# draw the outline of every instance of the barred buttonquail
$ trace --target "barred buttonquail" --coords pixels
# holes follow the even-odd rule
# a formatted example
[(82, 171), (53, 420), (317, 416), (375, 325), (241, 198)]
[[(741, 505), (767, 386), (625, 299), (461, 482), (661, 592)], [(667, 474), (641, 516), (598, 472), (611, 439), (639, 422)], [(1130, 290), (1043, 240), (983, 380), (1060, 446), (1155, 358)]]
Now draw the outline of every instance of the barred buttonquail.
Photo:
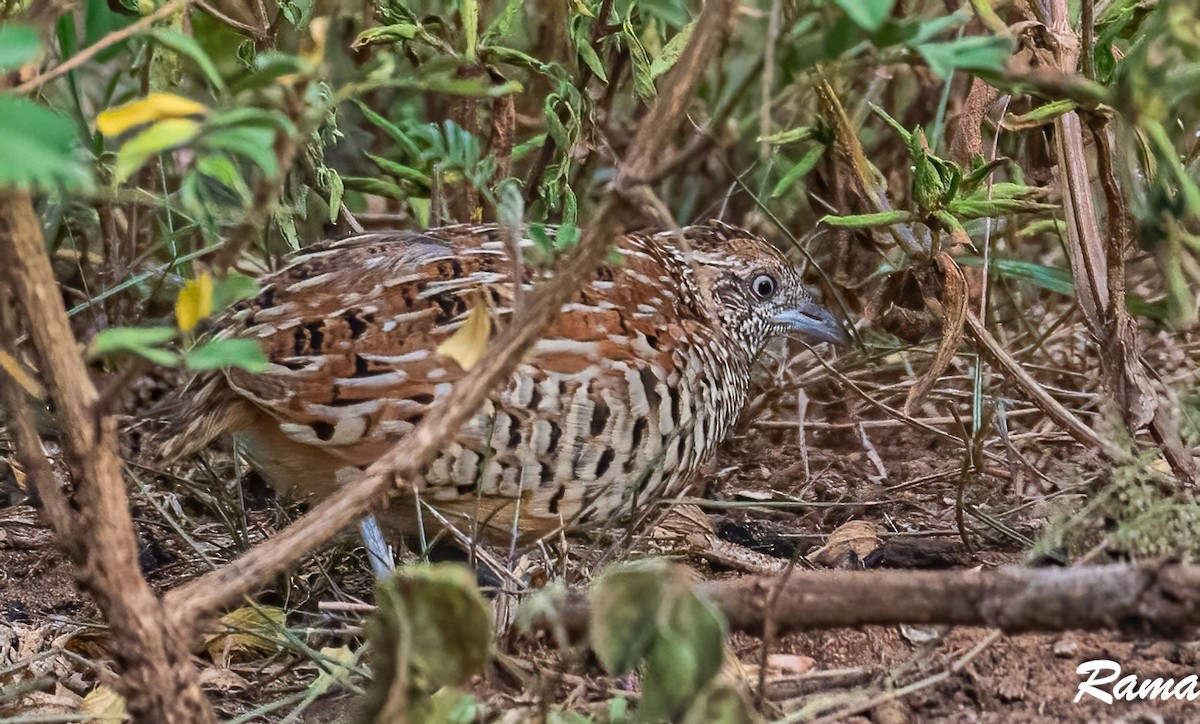
[[(770, 337), (796, 330), (815, 340), (840, 341), (844, 332), (834, 317), (811, 301), (792, 265), (768, 243), (745, 231), (716, 222), (675, 232), (624, 235), (615, 242), (620, 257), (583, 286), (509, 380), (437, 458), (420, 483), (420, 498), (465, 532), (481, 528), (538, 536), (564, 527), (569, 531), (629, 513), (631, 508), (679, 491), (726, 435), (746, 401), (752, 359)], [(365, 468), (410, 431), (465, 372), (436, 349), (465, 321), (481, 290), (489, 296), (500, 325), (511, 317), (511, 264), (496, 226), (459, 226), (426, 230), (366, 233), (304, 249), (287, 268), (263, 279), (262, 292), (218, 323), (216, 334), (260, 339), (272, 364), (262, 375), (233, 369), (207, 374), (186, 397), (180, 432), (167, 447), (168, 458), (195, 452), (222, 433), (234, 433), (251, 462), (277, 490), (324, 497), (345, 473)], [(382, 519), (405, 534), (417, 531), (419, 505), (401, 500)]]

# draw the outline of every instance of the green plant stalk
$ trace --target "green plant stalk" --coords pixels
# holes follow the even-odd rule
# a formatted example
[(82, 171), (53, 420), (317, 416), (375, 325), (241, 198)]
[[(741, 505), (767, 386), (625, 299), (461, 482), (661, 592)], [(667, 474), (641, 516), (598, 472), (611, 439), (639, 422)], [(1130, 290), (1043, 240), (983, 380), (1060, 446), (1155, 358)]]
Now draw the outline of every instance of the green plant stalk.
[(462, 0), (461, 11), (465, 35), (465, 42), (464, 55), (469, 62), (476, 62), (478, 55), (479, 6), (478, 0)]

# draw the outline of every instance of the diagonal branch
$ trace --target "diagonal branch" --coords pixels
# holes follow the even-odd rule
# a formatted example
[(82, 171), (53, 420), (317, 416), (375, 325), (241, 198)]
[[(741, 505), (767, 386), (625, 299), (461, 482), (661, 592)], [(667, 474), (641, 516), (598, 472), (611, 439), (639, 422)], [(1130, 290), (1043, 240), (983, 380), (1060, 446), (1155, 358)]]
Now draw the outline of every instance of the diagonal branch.
[(594, 219), (577, 248), (555, 271), (552, 280), (538, 286), (529, 296), (522, 312), (490, 345), (488, 357), (457, 384), (449, 396), (416, 429), (370, 467), (359, 480), (340, 489), (269, 542), (260, 545), (232, 563), (167, 594), (166, 605), (177, 623), (189, 625), (239, 601), (256, 587), (355, 522), (398, 490), (411, 490), (409, 482), (423, 470), (450, 437), (474, 415), (496, 386), (506, 379), (558, 313), (559, 309), (602, 262), (614, 237), (624, 232), (642, 181), (652, 177), (664, 149), (684, 119), (685, 110), (710, 59), (715, 58), (731, 24), (733, 0), (709, 0), (683, 54), (666, 79), (660, 100), (645, 117), (612, 186), (594, 213)]
[(149, 28), (159, 21), (184, 11), (192, 0), (174, 0), (150, 14), (122, 29), (109, 33), (95, 43), (76, 54), (66, 61), (35, 77), (14, 89), (15, 94), (27, 94), (64, 75), (81, 67), (104, 50), (132, 37)]
[(75, 566), (80, 584), (89, 592), (112, 629), (122, 671), (123, 690), (135, 719), (143, 721), (181, 722), (212, 722), (212, 713), (201, 693), (197, 672), (190, 662), (186, 641), (140, 573), (136, 540), (124, 487), (114, 418), (105, 412), (79, 352), (45, 248), (41, 224), (27, 192), (0, 193), (0, 295), (0, 338), (7, 345), (20, 337), (18, 325), (7, 298), (9, 289), (23, 315), (24, 332), (28, 333), (58, 421), (65, 461), (75, 489), (68, 498), (55, 479), (32, 421), (32, 409), (13, 379), (0, 374), (0, 398), (12, 417), (18, 455), (40, 495), (57, 540)]

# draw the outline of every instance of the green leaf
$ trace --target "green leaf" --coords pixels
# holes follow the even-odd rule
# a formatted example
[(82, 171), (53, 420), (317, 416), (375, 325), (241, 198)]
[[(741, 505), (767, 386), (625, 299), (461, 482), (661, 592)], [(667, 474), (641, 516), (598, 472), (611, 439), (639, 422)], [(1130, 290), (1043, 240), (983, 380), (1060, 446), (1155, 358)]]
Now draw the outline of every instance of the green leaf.
[(548, 262), (554, 258), (555, 248), (554, 243), (549, 234), (546, 225), (539, 223), (535, 223), (528, 227), (527, 232), (534, 243), (534, 248), (540, 256), (542, 260)]
[(658, 636), (658, 618), (663, 599), (665, 579), (668, 563), (653, 559), (617, 567), (605, 573), (597, 580), (591, 598), (589, 631), (592, 649), (610, 674), (620, 676), (627, 674), (653, 647)]
[(888, 124), (902, 139), (906, 145), (911, 145), (913, 134), (905, 128), (883, 108), (873, 103), (868, 102), (868, 106), (874, 113)]
[(524, 199), (520, 182), (515, 179), (510, 178), (504, 180), (496, 186), (495, 190), (497, 219), (502, 226), (519, 229), (524, 222), (525, 208)]
[(296, 56), (277, 52), (264, 52), (255, 56), (253, 63), (254, 71), (235, 80), (230, 87), (230, 93), (236, 95), (244, 91), (273, 85), (280, 78), (284, 76), (308, 74), (312, 69), (311, 64), (307, 61)]
[(990, 200), (959, 199), (952, 202), (947, 208), (954, 214), (964, 220), (1001, 216), (1007, 213), (1050, 211), (1057, 209), (1055, 205), (1042, 203), (1032, 200), (999, 198)]
[(212, 293), (213, 305), (215, 309), (222, 310), (240, 301), (254, 297), (258, 294), (259, 288), (257, 280), (252, 277), (236, 272), (231, 272), (225, 278), (215, 282)]
[(593, 46), (585, 39), (577, 43), (577, 51), (579, 56), (595, 76), (602, 82), (608, 84), (608, 78), (601, 61)]
[(457, 685), (465, 682), (473, 675), (482, 671), (488, 657), (491, 638), (489, 607), (477, 589), (473, 574), (454, 563), (427, 567), (411, 567), (399, 570), (393, 580), (412, 624), (413, 642), (413, 664), (418, 671), (436, 685)]
[(185, 364), (190, 370), (210, 370), (235, 367), (254, 373), (261, 373), (267, 368), (268, 360), (262, 346), (257, 340), (247, 339), (217, 339), (202, 343), (185, 354)]
[(156, 364), (167, 366), (175, 365), (178, 358), (174, 352), (161, 348), (162, 345), (176, 338), (178, 331), (173, 327), (112, 327), (98, 333), (88, 345), (87, 353), (89, 357), (106, 356), (121, 353), (137, 354)]
[(771, 198), (777, 198), (797, 184), (803, 176), (807, 175), (816, 165), (820, 161), (826, 150), (824, 146), (819, 146), (809, 150), (803, 157), (786, 172), (771, 192)]
[(855, 24), (867, 31), (873, 32), (879, 29), (890, 16), (894, 4), (893, 0), (834, 0), (835, 4), (842, 9)]
[(650, 77), (655, 79), (670, 70), (678, 60), (687, 45), (695, 25), (695, 20), (685, 26), (682, 30), (671, 38), (662, 49), (658, 56), (652, 62), (650, 68)]
[(221, 93), (225, 91), (225, 85), (215, 65), (205, 50), (191, 37), (177, 31), (167, 28), (159, 28), (150, 33), (151, 37), (158, 43), (171, 50), (192, 60), (199, 68), (212, 88)]
[(404, 153), (413, 158), (420, 158), (420, 150), (411, 138), (397, 126), (361, 102), (356, 101), (356, 104), (367, 120), (382, 130)]
[(343, 176), (342, 180), (346, 189), (362, 193), (401, 200), (407, 199), (414, 200), (409, 198), (411, 192), (392, 182), (382, 179), (370, 177)]
[(213, 110), (208, 119), (208, 126), (212, 128), (234, 126), (262, 127), (276, 130), (283, 133), (292, 134), (298, 133), (297, 128), (287, 116), (280, 111), (249, 107), (235, 107)]
[(1050, 123), (1059, 117), (1078, 108), (1078, 104), (1073, 100), (1059, 100), (1046, 103), (1033, 110), (1023, 114), (1008, 114), (1003, 121), (1004, 128), (1008, 130), (1025, 130)]
[(482, 718), (479, 704), (473, 696), (456, 688), (447, 686), (440, 689), (430, 697), (428, 711), (424, 712), (420, 720), (433, 724), (473, 724)]
[(955, 40), (938, 43), (927, 43), (916, 46), (916, 50), (922, 57), (932, 72), (943, 79), (948, 79), (955, 69), (971, 71), (996, 72), (1002, 71), (1012, 49), (1012, 39), (1000, 36), (967, 36)]
[[(85, 20), (84, 35), (82, 41), (83, 46), (91, 46), (111, 33), (124, 28), (138, 20), (137, 16), (114, 11), (106, 0), (87, 0), (84, 4)], [(105, 62), (127, 49), (129, 41), (127, 40), (109, 46), (95, 56), (98, 61)], [(63, 61), (76, 54), (74, 50), (64, 51)], [(75, 41), (74, 27), (72, 26), (70, 44), (73, 45)], [(72, 15), (68, 14), (61, 17), (70, 20), (74, 19)], [(60, 44), (63, 38), (62, 28), (60, 27)]]
[(626, 20), (622, 25), (622, 37), (626, 44), (631, 62), (635, 91), (638, 97), (644, 100), (649, 100), (658, 96), (651, 70), (651, 63), (637, 33), (630, 22)]
[(384, 171), (397, 178), (417, 183), (426, 188), (432, 187), (432, 181), (428, 175), (419, 170), (366, 152), (367, 157)]
[(491, 45), (497, 40), (509, 39), (513, 34), (515, 29), (519, 28), (525, 0), (508, 0), (500, 13), (496, 15), (482, 36), (481, 45), (486, 46)]
[(685, 724), (752, 724), (759, 721), (750, 705), (734, 686), (719, 680), (702, 690), (681, 721)]
[(241, 169), (225, 154), (213, 153), (205, 153), (198, 156), (195, 167), (196, 171), (216, 181), (232, 190), (243, 206), (247, 204), (251, 193)]
[(351, 44), (352, 48), (357, 49), (371, 45), (384, 44), (390, 44), (412, 40), (417, 37), (421, 30), (421, 26), (411, 23), (398, 23), (390, 25), (373, 27), (361, 32)]
[(900, 210), (890, 211), (866, 214), (838, 216), (832, 215), (827, 215), (821, 218), (818, 222), (839, 228), (870, 228), (914, 221), (916, 217), (912, 212)]
[(274, 129), (257, 126), (233, 126), (205, 134), (201, 143), (207, 148), (224, 150), (242, 156), (257, 165), (265, 175), (272, 177), (278, 175), (278, 162), (275, 151), (274, 144), (276, 133)]
[(773, 145), (781, 145), (810, 140), (815, 137), (815, 129), (810, 126), (803, 126), (766, 136), (761, 136), (755, 140), (761, 143), (767, 143)]
[[(1016, 281), (1027, 282), (1052, 292), (1070, 296), (1074, 296), (1074, 288), (1071, 273), (1066, 270), (1032, 262), (1014, 259), (991, 259), (991, 270), (1000, 277)], [(956, 258), (960, 265), (966, 266), (981, 267), (983, 262), (982, 257), (971, 255), (963, 255)]]
[(691, 574), (684, 568), (658, 558), (615, 566), (600, 576), (592, 593), (589, 625), (592, 647), (609, 673), (622, 676), (643, 660), (643, 697), (638, 719), (647, 721), (678, 720), (719, 671), (723, 663), (726, 628), (723, 617), (713, 604), (697, 595)]
[[(699, 691), (695, 683), (699, 678), (700, 663), (686, 636), (671, 632), (662, 632), (656, 637), (652, 646), (646, 655), (643, 671), (643, 690), (642, 705), (639, 710), (640, 718), (646, 721), (675, 721)], [(717, 663), (721, 662), (720, 652), (718, 652)]]
[(700, 597), (692, 586), (678, 578), (679, 583), (670, 599), (671, 608), (658, 640), (647, 658), (643, 688), (643, 713), (648, 721), (660, 718), (676, 719), (719, 672), (724, 660), (724, 644), (727, 633), (723, 616), (711, 602)]
[(563, 206), (562, 211), (563, 227), (574, 228), (578, 218), (578, 200), (573, 188), (569, 185), (563, 186)]
[(581, 230), (575, 223), (565, 222), (558, 226), (555, 236), (554, 245), (559, 250), (566, 250), (575, 247), (581, 239), (582, 234)]
[(885, 34), (892, 25), (899, 34), (894, 43), (906, 45), (911, 48), (930, 41), (947, 31), (961, 26), (970, 21), (970, 14), (962, 11), (945, 16), (925, 19), (904, 21), (896, 23), (889, 23), (884, 29)]
[[(482, 670), (487, 660), (491, 638), (489, 608), (475, 587), (473, 576), (465, 569), (453, 563), (430, 566), (414, 566), (398, 569), (390, 580), (382, 580), (377, 584), (376, 599), (377, 610), (367, 625), (367, 633), (373, 652), (372, 667), (374, 678), (364, 705), (364, 721), (398, 721), (397, 702), (409, 701), (417, 709), (430, 705), (440, 710), (436, 701), (414, 701), (423, 691), (460, 685)], [(449, 709), (465, 713), (468, 704), (459, 697)], [(419, 715), (416, 720), (430, 720)]]
[(428, 198), (411, 196), (405, 199), (413, 216), (417, 219), (420, 228), (425, 228), (430, 226), (431, 209), (431, 200)]
[(0, 28), (0, 72), (7, 72), (20, 68), (36, 59), (42, 52), (41, 40), (37, 30), (29, 26), (13, 24), (2, 24)]
[(328, 221), (331, 225), (336, 222), (341, 212), (344, 193), (344, 184), (339, 173), (328, 167), (322, 167), (318, 174), (329, 192), (329, 214)]
[(122, 145), (117, 154), (113, 172), (114, 182), (120, 184), (126, 180), (152, 157), (167, 150), (181, 146), (189, 142), (198, 135), (201, 127), (199, 122), (186, 118), (172, 118), (155, 123)]
[(86, 189), (91, 183), (90, 166), (76, 155), (77, 138), (75, 125), (67, 118), (22, 98), (0, 94), (0, 171), (0, 188), (8, 186), (51, 189), (58, 187), (75, 190)]
[(408, 89), (414, 91), (431, 92), (470, 97), (497, 97), (524, 92), (523, 85), (514, 79), (495, 85), (486, 77), (479, 78), (473, 77), (461, 78), (454, 75), (452, 71), (437, 69), (424, 70), (419, 78), (391, 78), (371, 84), (375, 87)]
[(559, 68), (555, 64), (545, 63), (522, 51), (505, 46), (492, 45), (480, 48), (481, 59), (485, 62), (492, 64), (504, 63), (524, 67), (546, 76), (553, 76)]

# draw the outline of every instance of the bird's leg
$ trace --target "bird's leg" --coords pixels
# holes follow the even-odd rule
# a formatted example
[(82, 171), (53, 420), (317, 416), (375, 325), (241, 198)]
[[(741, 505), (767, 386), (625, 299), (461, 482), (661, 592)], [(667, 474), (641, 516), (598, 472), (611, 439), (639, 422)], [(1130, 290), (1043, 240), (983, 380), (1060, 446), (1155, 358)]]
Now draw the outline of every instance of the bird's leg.
[[(374, 515), (368, 515), (359, 522), (360, 534), (367, 552), (369, 562), (376, 577), (381, 579), (390, 577), (395, 567), (395, 560), (392, 548), (388, 543), (378, 522)], [(348, 484), (361, 476), (361, 471), (353, 467), (341, 468), (337, 473), (337, 480), (339, 487)]]
[(391, 547), (387, 542), (377, 520), (374, 515), (369, 515), (360, 521), (359, 525), (361, 534), (368, 556), (371, 567), (377, 578), (386, 578), (390, 577), (395, 567), (393, 552)]

